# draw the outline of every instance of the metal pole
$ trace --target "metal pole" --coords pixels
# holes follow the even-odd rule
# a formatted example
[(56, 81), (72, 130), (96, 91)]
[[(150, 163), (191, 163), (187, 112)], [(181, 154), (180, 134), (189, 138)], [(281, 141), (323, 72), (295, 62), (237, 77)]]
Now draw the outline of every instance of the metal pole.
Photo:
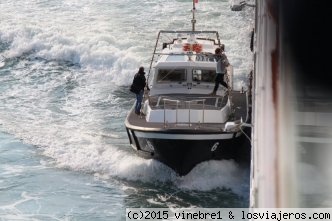
[(205, 99), (203, 99), (203, 119), (202, 120), (204, 124), (205, 121)]
[(195, 0), (193, 0), (193, 7), (192, 11), (193, 17), (191, 21), (192, 23), (192, 30), (194, 33), (195, 29), (195, 25), (196, 21), (195, 16), (195, 9), (196, 11), (195, 6)]
[(158, 44), (160, 36), (160, 32), (161, 33), (159, 30), (158, 34), (154, 49), (153, 55), (151, 60), (150, 63), (149, 70), (147, 78), (147, 84), (149, 81), (150, 74), (151, 72), (152, 66), (154, 59), (154, 57), (156, 53), (156, 51)]
[(166, 111), (165, 107), (166, 103), (165, 98), (164, 101), (164, 129), (166, 126)]
[(191, 101), (188, 102), (189, 106), (188, 108), (189, 110), (189, 128), (191, 124), (191, 108), (190, 110), (191, 106), (190, 103), (191, 105)]
[(178, 123), (178, 106), (180, 101), (177, 100), (176, 103), (176, 126)]

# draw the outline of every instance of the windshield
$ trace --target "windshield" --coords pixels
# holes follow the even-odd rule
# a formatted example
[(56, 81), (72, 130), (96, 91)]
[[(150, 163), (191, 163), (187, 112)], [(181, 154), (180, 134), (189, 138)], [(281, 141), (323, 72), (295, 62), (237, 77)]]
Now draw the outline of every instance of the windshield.
[(213, 83), (216, 75), (215, 70), (210, 70), (198, 69), (194, 69), (192, 73), (192, 78), (194, 82), (200, 82)]
[(163, 83), (176, 82), (180, 82), (187, 81), (187, 77), (186, 70), (184, 69), (160, 69), (159, 71), (158, 69), (157, 82), (158, 83)]

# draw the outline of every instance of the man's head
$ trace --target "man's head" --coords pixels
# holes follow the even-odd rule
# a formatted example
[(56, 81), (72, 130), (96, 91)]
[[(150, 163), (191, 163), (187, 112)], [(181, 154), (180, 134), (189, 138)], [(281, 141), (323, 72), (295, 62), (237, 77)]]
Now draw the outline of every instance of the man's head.
[(220, 46), (221, 51), (223, 52), (225, 50), (225, 46), (226, 45), (222, 44)]

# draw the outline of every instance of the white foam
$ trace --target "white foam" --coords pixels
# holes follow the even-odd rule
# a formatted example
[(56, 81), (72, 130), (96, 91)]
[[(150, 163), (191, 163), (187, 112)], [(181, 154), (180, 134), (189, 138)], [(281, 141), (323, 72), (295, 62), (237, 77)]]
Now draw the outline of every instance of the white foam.
[[(8, 58), (19, 57), (26, 53), (50, 60), (63, 60), (78, 64), (83, 68), (94, 72), (100, 72), (112, 75), (112, 81), (118, 85), (128, 85), (138, 66), (143, 65), (148, 66), (157, 31), (161, 29), (167, 29), (171, 27), (188, 29), (190, 25), (187, 12), (180, 10), (191, 6), (188, 2), (179, 2), (175, 4), (160, 2), (154, 3), (152, 7), (146, 7), (140, 3), (135, 4), (130, 3), (131, 7), (135, 8), (135, 13), (131, 14), (124, 10), (122, 3), (114, 3), (109, 9), (100, 7), (98, 3), (82, 2), (81, 5), (76, 7), (81, 8), (86, 14), (79, 10), (74, 11), (62, 4), (55, 13), (48, 13), (44, 9), (45, 5), (33, 2), (19, 6), (5, 4), (2, 13), (4, 18), (10, 18), (10, 22), (5, 20), (0, 28), (0, 41), (7, 42), (11, 45), (4, 55)], [(249, 49), (250, 32), (253, 27), (249, 25), (251, 12), (230, 12), (228, 2), (221, 2), (219, 7), (215, 7), (215, 3), (201, 2), (197, 5), (197, 30), (208, 29), (217, 29), (220, 33), (222, 40), (226, 45), (226, 52), (231, 62), (234, 66), (234, 73), (247, 74), (246, 71), (237, 71), (251, 69), (252, 55)], [(163, 15), (167, 18), (169, 13), (178, 13), (177, 17), (172, 19), (161, 19)], [(138, 16), (147, 14), (151, 19), (144, 20)], [(25, 16), (30, 16), (32, 11), (39, 12), (25, 20)], [(16, 18), (12, 17), (13, 12), (21, 14)], [(112, 15), (119, 15), (115, 20)], [(220, 22), (221, 18), (226, 22)], [(133, 24), (136, 28), (130, 28)], [(46, 14), (48, 19), (44, 19)]]
[(232, 160), (223, 160), (219, 161), (213, 160), (208, 161), (200, 163), (187, 175), (176, 180), (176, 184), (180, 187), (185, 189), (194, 190), (206, 191), (215, 189), (220, 188), (224, 188), (232, 190), (235, 193), (242, 195), (247, 193), (249, 174), (248, 169), (244, 169), (239, 167), (239, 165)]

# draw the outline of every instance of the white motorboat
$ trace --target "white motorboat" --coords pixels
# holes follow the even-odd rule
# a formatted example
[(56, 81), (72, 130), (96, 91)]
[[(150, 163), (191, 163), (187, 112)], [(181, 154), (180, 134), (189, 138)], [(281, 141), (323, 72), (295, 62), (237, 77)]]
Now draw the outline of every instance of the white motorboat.
[[(135, 149), (140, 156), (159, 160), (173, 169), (180, 175), (184, 175), (190, 172), (193, 167), (199, 163), (209, 160), (233, 159), (239, 161), (250, 158), (250, 145), (244, 145), (246, 138), (242, 126), (250, 120), (250, 113), (248, 93), (242, 90), (237, 91), (230, 89), (223, 89), (222, 85), (215, 96), (209, 95), (214, 89), (216, 70), (216, 62), (213, 55), (216, 49), (222, 45), (217, 31), (195, 31), (195, 10), (193, 10), (192, 31), (159, 31), (154, 49), (148, 74), (148, 80), (151, 90), (145, 92), (141, 115), (135, 114), (134, 107), (129, 111), (125, 124), (131, 146)], [(228, 85), (233, 86), (233, 67), (229, 64), (226, 79)]]

